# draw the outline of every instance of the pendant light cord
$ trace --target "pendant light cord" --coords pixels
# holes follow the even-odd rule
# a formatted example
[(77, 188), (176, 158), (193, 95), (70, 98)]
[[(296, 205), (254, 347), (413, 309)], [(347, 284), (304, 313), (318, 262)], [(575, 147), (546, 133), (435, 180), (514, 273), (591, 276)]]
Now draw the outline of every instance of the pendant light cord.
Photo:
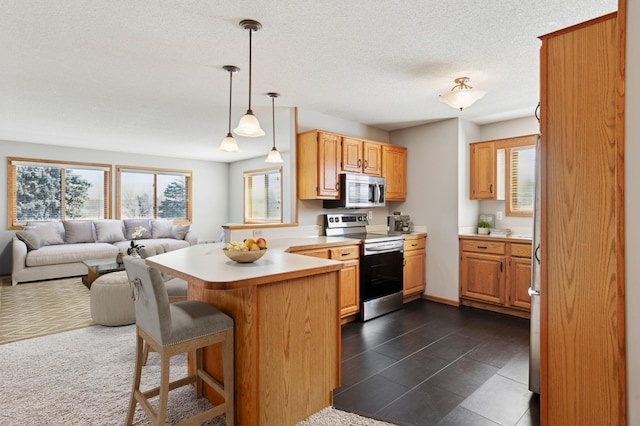
[(230, 82), (229, 101), (229, 105), (228, 124), (228, 135), (231, 135), (231, 119), (232, 99), (232, 81), (233, 71), (231, 71), (230, 73), (229, 71), (230, 77)]
[(275, 133), (275, 106), (274, 108), (275, 97), (272, 97), (272, 114), (273, 132), (273, 147), (275, 150), (275, 142), (276, 138)]
[(249, 95), (248, 110), (252, 112), (251, 105), (251, 97), (252, 75), (252, 29), (249, 29), (249, 45), (250, 49), (249, 56)]

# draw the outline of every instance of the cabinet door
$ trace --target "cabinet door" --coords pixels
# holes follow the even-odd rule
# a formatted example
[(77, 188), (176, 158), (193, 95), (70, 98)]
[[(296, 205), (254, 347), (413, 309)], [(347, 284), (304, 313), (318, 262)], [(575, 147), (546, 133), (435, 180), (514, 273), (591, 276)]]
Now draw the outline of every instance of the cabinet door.
[(341, 318), (355, 314), (359, 311), (359, 261), (355, 260), (350, 261), (345, 261), (345, 266), (340, 272), (339, 276), (340, 306), (340, 314)]
[(412, 250), (404, 252), (404, 259), (403, 292), (403, 296), (407, 296), (423, 292), (426, 285), (426, 267), (425, 250)]
[(508, 283), (508, 299), (507, 304), (510, 306), (530, 311), (531, 306), (528, 292), (531, 282), (531, 259), (525, 258), (520, 258), (512, 257), (510, 260)]
[(324, 199), (329, 198), (333, 199), (339, 197), (339, 167), (341, 151), (341, 137), (337, 135), (320, 132), (318, 136), (318, 197)]
[(363, 172), (370, 175), (381, 176), (382, 174), (382, 144), (368, 141), (363, 141)]
[(461, 257), (461, 271), (460, 284), (461, 296), (488, 302), (499, 304), (504, 304), (505, 300), (505, 264), (505, 256), (488, 255), (462, 252)]
[(361, 173), (363, 160), (362, 157), (362, 141), (357, 139), (343, 137), (342, 144), (342, 170), (348, 172)]
[(406, 148), (386, 144), (382, 146), (382, 174), (386, 179), (386, 201), (406, 201), (406, 172), (407, 152)]
[(470, 144), (470, 199), (482, 200), (497, 199), (496, 176), (496, 148), (494, 142), (483, 142)]

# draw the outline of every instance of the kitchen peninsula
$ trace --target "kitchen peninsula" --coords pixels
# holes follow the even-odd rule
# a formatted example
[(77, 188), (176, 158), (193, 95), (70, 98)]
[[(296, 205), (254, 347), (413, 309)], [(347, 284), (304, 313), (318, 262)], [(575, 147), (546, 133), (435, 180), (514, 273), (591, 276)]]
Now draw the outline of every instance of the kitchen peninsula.
[[(340, 385), (339, 271), (343, 268), (343, 262), (293, 254), (285, 252), (288, 247), (298, 245), (316, 247), (354, 244), (353, 240), (325, 237), (316, 237), (282, 241), (271, 240), (268, 252), (256, 262), (245, 264), (236, 263), (227, 258), (222, 251), (225, 244), (202, 244), (148, 258), (146, 264), (189, 281), (188, 298), (206, 302), (220, 309), (232, 317), (235, 323), (235, 408), (236, 423), (240, 425), (293, 425), (332, 403), (332, 391)], [(207, 349), (204, 356), (205, 368), (220, 380), (221, 376), (220, 347), (212, 346)], [(205, 394), (215, 405), (217, 395), (205, 387)]]

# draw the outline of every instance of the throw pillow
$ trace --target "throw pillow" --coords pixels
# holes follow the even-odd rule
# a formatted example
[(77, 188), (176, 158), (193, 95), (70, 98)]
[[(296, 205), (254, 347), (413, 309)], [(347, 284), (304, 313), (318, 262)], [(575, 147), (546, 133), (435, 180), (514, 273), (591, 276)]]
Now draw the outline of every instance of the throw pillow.
[(42, 240), (38, 234), (32, 231), (21, 231), (16, 231), (16, 237), (25, 243), (29, 251), (30, 250), (35, 250), (40, 248), (43, 244)]
[(93, 226), (91, 221), (63, 221), (63, 225), (65, 230), (65, 243), (71, 244), (76, 243), (94, 243), (93, 230)]
[(58, 223), (54, 221), (50, 222), (42, 222), (35, 225), (29, 225), (24, 227), (24, 230), (32, 231), (39, 235), (42, 240), (42, 246), (51, 245), (55, 245), (64, 244), (63, 238), (60, 232)]
[[(150, 223), (149, 219), (134, 219), (130, 220), (128, 219), (123, 221), (125, 228), (125, 237), (127, 240), (140, 239), (147, 239), (151, 238), (151, 232)], [(134, 238), (133, 234), (139, 226), (145, 229), (141, 237)]]
[(184, 240), (185, 237), (190, 228), (190, 225), (173, 225), (171, 233), (171, 237), (178, 240)]
[(151, 230), (152, 238), (171, 238), (171, 232), (173, 224), (173, 221), (169, 220), (151, 220)]
[(111, 243), (125, 240), (124, 235), (122, 229), (122, 225), (120, 220), (101, 220), (93, 222), (96, 230), (96, 242), (102, 242)]

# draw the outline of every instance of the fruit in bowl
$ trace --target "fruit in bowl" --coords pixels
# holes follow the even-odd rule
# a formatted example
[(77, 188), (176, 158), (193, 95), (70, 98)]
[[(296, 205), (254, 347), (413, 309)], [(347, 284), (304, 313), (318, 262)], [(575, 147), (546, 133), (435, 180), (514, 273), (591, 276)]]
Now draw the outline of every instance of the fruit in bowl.
[(223, 250), (224, 254), (231, 259), (239, 263), (250, 263), (256, 261), (264, 255), (267, 249), (266, 242), (262, 237), (257, 240), (263, 240), (262, 244), (265, 248), (261, 248), (259, 243), (255, 240), (249, 238), (241, 242), (231, 241)]

